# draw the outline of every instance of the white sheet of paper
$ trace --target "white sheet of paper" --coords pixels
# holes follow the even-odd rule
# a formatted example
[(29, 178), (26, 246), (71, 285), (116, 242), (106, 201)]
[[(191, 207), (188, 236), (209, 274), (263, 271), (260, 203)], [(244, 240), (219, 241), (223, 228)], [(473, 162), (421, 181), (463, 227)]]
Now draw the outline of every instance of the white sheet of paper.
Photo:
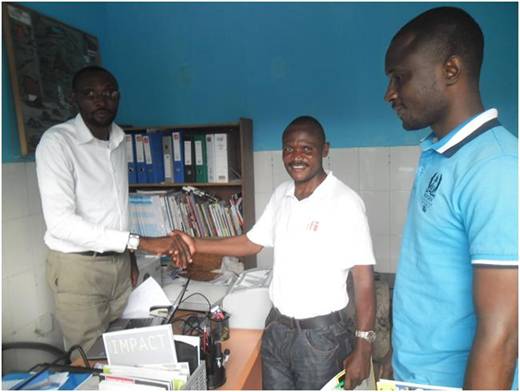
[(121, 317), (124, 318), (141, 318), (150, 317), (150, 306), (170, 306), (172, 304), (159, 284), (151, 277), (149, 277), (131, 292), (127, 305)]

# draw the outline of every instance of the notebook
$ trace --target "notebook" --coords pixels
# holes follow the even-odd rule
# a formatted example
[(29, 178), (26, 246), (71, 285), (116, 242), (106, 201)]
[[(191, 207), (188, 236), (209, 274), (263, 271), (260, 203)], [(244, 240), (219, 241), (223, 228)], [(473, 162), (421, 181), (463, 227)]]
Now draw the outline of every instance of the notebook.
[[(151, 317), (143, 318), (121, 319), (117, 319), (111, 323), (105, 332), (112, 332), (126, 329), (139, 328), (171, 323), (187, 289), (190, 279), (189, 277), (172, 305), (168, 309), (167, 317)], [(102, 335), (100, 335), (90, 349), (86, 353), (88, 359), (105, 359), (106, 357), (105, 349)]]

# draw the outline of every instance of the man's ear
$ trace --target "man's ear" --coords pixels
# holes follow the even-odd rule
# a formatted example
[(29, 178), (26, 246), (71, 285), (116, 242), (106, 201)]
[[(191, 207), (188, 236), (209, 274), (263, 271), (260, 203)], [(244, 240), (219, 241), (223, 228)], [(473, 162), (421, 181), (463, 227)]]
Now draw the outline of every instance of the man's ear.
[(444, 65), (444, 74), (447, 86), (452, 85), (456, 83), (460, 78), (463, 70), (463, 66), (461, 60), (459, 56), (453, 55), (455, 56), (450, 56)]
[(322, 157), (327, 157), (329, 152), (330, 146), (331, 145), (327, 142), (326, 141), (323, 145), (322, 150)]

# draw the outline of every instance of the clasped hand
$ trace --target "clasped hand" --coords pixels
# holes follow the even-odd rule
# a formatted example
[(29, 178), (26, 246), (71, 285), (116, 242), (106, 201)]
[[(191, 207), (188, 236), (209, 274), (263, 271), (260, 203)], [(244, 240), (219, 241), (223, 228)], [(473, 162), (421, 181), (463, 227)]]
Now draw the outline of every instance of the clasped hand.
[(195, 252), (194, 239), (188, 235), (175, 229), (166, 236), (160, 237), (148, 237), (142, 239), (142, 246), (143, 250), (156, 254), (169, 256), (174, 264), (181, 268), (186, 268), (188, 264), (192, 261), (192, 257)]

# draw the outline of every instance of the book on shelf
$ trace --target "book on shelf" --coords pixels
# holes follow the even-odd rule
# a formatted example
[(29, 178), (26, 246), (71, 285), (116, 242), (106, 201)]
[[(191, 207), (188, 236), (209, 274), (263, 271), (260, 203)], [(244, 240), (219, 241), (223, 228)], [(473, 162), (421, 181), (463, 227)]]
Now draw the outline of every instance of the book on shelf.
[(162, 137), (162, 144), (164, 171), (164, 177), (165, 181), (170, 182), (174, 182), (174, 177), (173, 172), (174, 174), (173, 163), (173, 141), (171, 133), (165, 133)]
[(143, 146), (144, 150), (145, 163), (146, 177), (146, 183), (153, 183), (153, 158), (151, 152), (149, 137), (146, 133), (142, 137)]
[(151, 157), (151, 167), (149, 167), (147, 172), (148, 178), (148, 182), (157, 184), (162, 182), (165, 180), (164, 163), (163, 148), (163, 144), (162, 140), (163, 134), (162, 132), (154, 129), (147, 129), (147, 134), (149, 141), (149, 146)]
[(133, 134), (125, 134), (126, 151), (128, 167), (128, 180), (129, 184), (133, 184), (137, 183), (137, 173), (136, 169), (135, 150), (135, 142)]
[(135, 154), (136, 161), (137, 183), (142, 184), (147, 183), (147, 174), (145, 156), (143, 140), (143, 133), (136, 133), (135, 136), (136, 156)]
[(197, 183), (207, 183), (208, 181), (207, 153), (206, 143), (206, 139), (205, 135), (201, 134), (195, 134), (193, 137), (194, 142), (195, 160), (195, 175)]
[(183, 132), (179, 130), (172, 132), (173, 144), (173, 157), (174, 179), (174, 183), (181, 183), (185, 182), (184, 179), (184, 153)]
[(195, 155), (194, 148), (194, 140), (192, 135), (185, 134), (183, 143), (184, 147), (184, 182), (188, 183), (192, 183), (196, 181), (195, 165), (194, 156)]
[(214, 134), (205, 134), (206, 143), (206, 147), (207, 167), (207, 182), (211, 183), (215, 183), (215, 153)]
[(180, 230), (197, 237), (225, 237), (243, 234), (243, 224), (241, 207), (241, 196), (237, 194), (232, 196), (230, 200), (220, 200), (212, 195), (193, 187), (186, 187), (179, 191), (154, 191), (129, 193), (129, 216), (130, 230), (144, 236), (163, 236), (173, 230)]
[(215, 133), (214, 136), (214, 165), (215, 177), (214, 179), (216, 183), (224, 183), (229, 182), (229, 173), (228, 150), (228, 135), (225, 133)]

